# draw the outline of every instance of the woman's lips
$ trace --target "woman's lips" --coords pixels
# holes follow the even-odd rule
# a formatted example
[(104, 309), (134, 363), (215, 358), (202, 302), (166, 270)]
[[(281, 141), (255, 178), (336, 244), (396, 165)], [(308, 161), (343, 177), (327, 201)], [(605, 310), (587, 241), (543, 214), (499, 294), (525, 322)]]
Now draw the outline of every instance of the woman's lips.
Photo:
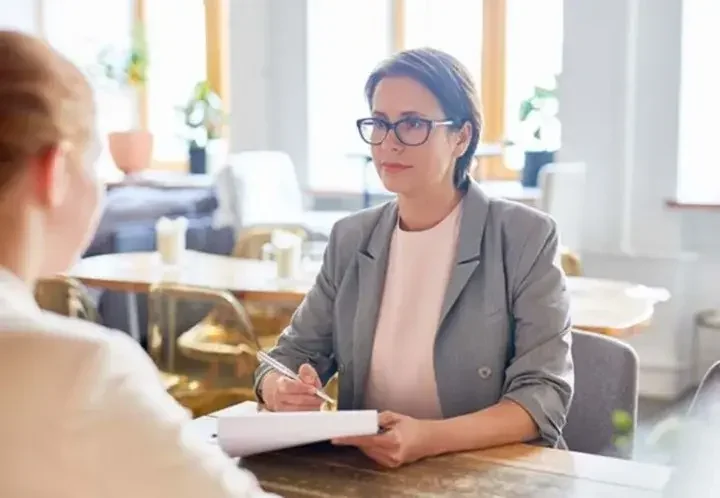
[(391, 173), (395, 173), (404, 171), (409, 169), (413, 166), (406, 165), (401, 163), (386, 162), (382, 162), (381, 166), (384, 171)]

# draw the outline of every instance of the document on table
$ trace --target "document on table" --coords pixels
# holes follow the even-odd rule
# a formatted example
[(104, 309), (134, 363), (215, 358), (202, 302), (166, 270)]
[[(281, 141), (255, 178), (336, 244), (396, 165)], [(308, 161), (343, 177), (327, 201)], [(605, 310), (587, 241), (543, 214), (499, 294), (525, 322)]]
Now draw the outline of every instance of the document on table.
[(256, 403), (246, 402), (215, 414), (217, 418), (217, 438), (220, 446), (230, 457), (241, 457), (329, 440), (334, 438), (377, 434), (379, 429), (377, 411), (372, 410), (302, 412), (277, 412), (258, 411)]

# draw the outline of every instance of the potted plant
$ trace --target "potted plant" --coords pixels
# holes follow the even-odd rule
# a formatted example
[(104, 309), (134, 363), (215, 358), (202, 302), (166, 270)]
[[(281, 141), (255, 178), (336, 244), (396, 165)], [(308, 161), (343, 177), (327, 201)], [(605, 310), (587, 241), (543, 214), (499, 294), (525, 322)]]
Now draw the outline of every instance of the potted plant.
[(559, 148), (560, 136), (560, 124), (557, 117), (558, 103), (556, 92), (555, 77), (552, 82), (543, 86), (535, 86), (532, 95), (521, 102), (518, 115), (521, 139), (516, 142), (524, 151), (524, 162), (522, 178), (523, 186), (536, 187), (540, 170), (547, 164), (553, 162), (555, 154)]
[(187, 133), (189, 160), (191, 174), (206, 174), (208, 170), (208, 157), (210, 152), (217, 152), (215, 148), (220, 141), (225, 117), (222, 106), (222, 102), (218, 94), (214, 92), (207, 81), (202, 81), (196, 84), (186, 105), (179, 109), (182, 113)]
[(134, 103), (133, 124), (129, 130), (111, 132), (108, 137), (110, 152), (118, 168), (127, 174), (137, 172), (149, 167), (152, 159), (153, 135), (141, 125), (139, 115), (140, 101), (147, 82), (148, 64), (148, 50), (142, 25), (136, 24), (134, 28), (130, 47), (126, 50), (119, 51), (112, 48), (106, 48), (100, 53), (99, 62), (104, 77), (117, 84), (121, 91), (127, 91)]

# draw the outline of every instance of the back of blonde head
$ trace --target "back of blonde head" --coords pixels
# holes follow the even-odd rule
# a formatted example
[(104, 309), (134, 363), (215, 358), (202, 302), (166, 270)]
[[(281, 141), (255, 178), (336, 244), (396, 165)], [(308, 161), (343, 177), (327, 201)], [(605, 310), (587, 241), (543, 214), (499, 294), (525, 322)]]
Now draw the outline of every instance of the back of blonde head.
[(91, 136), (94, 120), (94, 107), (91, 90), (86, 79), (75, 66), (42, 40), (14, 31), (0, 30), (0, 194), (19, 175), (27, 162), (52, 147), (62, 143), (69, 143), (71, 147), (70, 157), (77, 163)]

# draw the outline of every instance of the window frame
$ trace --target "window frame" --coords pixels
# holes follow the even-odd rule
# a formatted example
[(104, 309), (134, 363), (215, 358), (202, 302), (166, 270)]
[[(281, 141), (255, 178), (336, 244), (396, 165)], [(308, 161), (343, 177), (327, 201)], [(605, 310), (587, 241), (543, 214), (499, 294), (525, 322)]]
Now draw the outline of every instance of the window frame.
[[(483, 124), (481, 143), (490, 144), (499, 144), (505, 141), (506, 83), (506, 48), (507, 18), (506, 14), (507, 0), (483, 0), (482, 38), (481, 69), (481, 100), (483, 115)], [(473, 170), (475, 178), (487, 180), (508, 180), (515, 181), (519, 179), (521, 172), (510, 168), (506, 164), (503, 156), (481, 158), (479, 166)], [(393, 29), (392, 38), (394, 51), (404, 50), (406, 10), (406, 0), (393, 0)]]
[[(211, 87), (221, 98), (224, 112), (227, 113), (229, 109), (230, 87), (229, 80), (229, 32), (228, 28), (229, 18), (229, 9), (228, 0), (204, 0), (205, 16), (206, 56), (206, 65), (207, 79)], [(151, 168), (157, 170), (164, 170), (184, 172), (189, 172), (189, 160), (181, 161), (160, 161), (153, 158)], [(138, 112), (140, 118), (139, 122), (143, 130), (149, 130), (149, 100), (147, 89), (143, 88), (140, 95)], [(146, 0), (134, 0), (135, 20), (142, 25), (146, 25)], [(224, 139), (228, 141), (229, 135), (226, 125), (223, 131)]]
[[(222, 100), (224, 112), (228, 113), (230, 98), (229, 69), (229, 0), (204, 0), (205, 16), (206, 55), (207, 78), (211, 88), (219, 95)], [(149, 130), (149, 107), (148, 94), (146, 88), (141, 88), (138, 100), (138, 113), (141, 130)], [(189, 170), (189, 161), (158, 161), (153, 158), (151, 169), (185, 172)], [(46, 31), (44, 23), (45, 0), (36, 0), (37, 31), (40, 37), (46, 38)], [(135, 21), (144, 26), (146, 22), (146, 0), (132, 0), (132, 5)], [(229, 131), (225, 125), (223, 135), (226, 141), (230, 136)]]

